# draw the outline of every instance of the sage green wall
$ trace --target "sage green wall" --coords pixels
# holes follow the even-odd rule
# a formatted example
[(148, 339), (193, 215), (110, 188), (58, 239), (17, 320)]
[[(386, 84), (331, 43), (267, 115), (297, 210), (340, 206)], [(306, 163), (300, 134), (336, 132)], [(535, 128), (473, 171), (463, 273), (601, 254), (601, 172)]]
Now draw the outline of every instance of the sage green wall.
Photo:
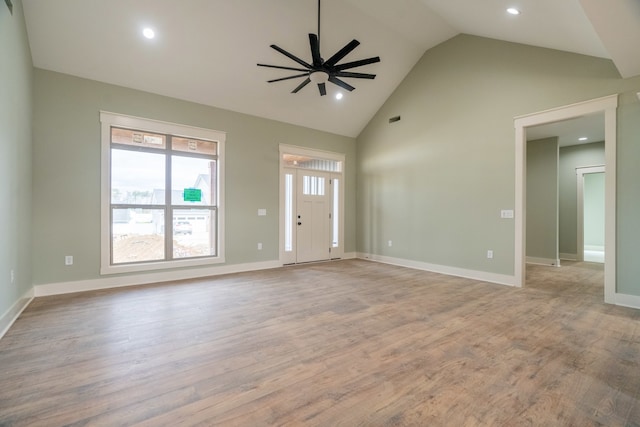
[(584, 248), (593, 250), (604, 249), (605, 235), (605, 174), (603, 173), (584, 174)]
[(526, 205), (527, 209), (526, 226), (526, 256), (543, 259), (555, 264), (559, 258), (558, 249), (558, 137), (554, 137), (527, 142), (526, 186)]
[(577, 187), (576, 168), (584, 167), (605, 165), (604, 142), (597, 142), (595, 143), (583, 144), (564, 147), (560, 147), (559, 164), (559, 192), (560, 204), (559, 208), (560, 216), (559, 250), (561, 254), (565, 254), (571, 257), (575, 257), (577, 253)]
[[(345, 252), (355, 252), (355, 139), (331, 134), (183, 101), (43, 70), (35, 69), (34, 181), (34, 284), (39, 284), (94, 279), (99, 277), (100, 249), (100, 110), (207, 128), (227, 132), (225, 168), (225, 239), (227, 264), (251, 263), (278, 259), (279, 143), (298, 145), (346, 154), (345, 223)], [(74, 255), (74, 266), (64, 266), (64, 255)], [(268, 216), (257, 217), (257, 208), (266, 208)], [(256, 251), (257, 242), (263, 242), (263, 251)]]
[(640, 227), (638, 223), (638, 214), (640, 210), (640, 170), (638, 166), (640, 159), (640, 104), (635, 94), (640, 91), (640, 83), (636, 80), (634, 93), (625, 93), (620, 99), (622, 106), (618, 109), (617, 124), (617, 210), (616, 257), (617, 267), (616, 271), (617, 291), (624, 294), (640, 295), (640, 264), (638, 260), (638, 242), (640, 242)]
[[(500, 210), (514, 208), (515, 141), (514, 117), (621, 92), (618, 116), (618, 290), (640, 296), (640, 263), (633, 259), (640, 236), (636, 215), (640, 210), (640, 170), (637, 166), (640, 156), (640, 108), (635, 94), (640, 88), (640, 77), (621, 79), (612, 62), (608, 60), (461, 34), (427, 51), (366, 127), (357, 140), (358, 156), (357, 197), (358, 228), (357, 245), (358, 251), (461, 268), (512, 275), (514, 271), (514, 221), (499, 218)], [(494, 249), (494, 260), (486, 259), (486, 249)], [(388, 118), (401, 115), (400, 122), (389, 124)], [(394, 240), (392, 248), (385, 245), (388, 239)]]
[[(31, 289), (31, 154), (32, 89), (33, 83), (31, 55), (27, 37), (21, 0), (14, 0), (13, 16), (2, 1), (0, 8), (0, 204), (0, 321), (5, 312)], [(11, 282), (11, 270), (14, 270), (14, 283)]]

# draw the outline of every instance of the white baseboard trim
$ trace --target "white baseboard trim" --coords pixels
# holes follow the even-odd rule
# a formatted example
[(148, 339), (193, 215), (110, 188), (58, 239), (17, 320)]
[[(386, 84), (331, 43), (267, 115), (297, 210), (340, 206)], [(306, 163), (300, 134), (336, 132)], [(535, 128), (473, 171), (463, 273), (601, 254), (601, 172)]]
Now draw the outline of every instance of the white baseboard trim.
[(9, 329), (34, 298), (34, 289), (32, 288), (15, 302), (0, 318), (0, 339), (4, 336)]
[(578, 260), (577, 254), (564, 253), (560, 253), (559, 255), (561, 260), (576, 261)]
[(560, 259), (552, 259), (533, 257), (527, 256), (526, 259), (526, 263), (530, 264), (534, 264), (552, 266), (560, 266)]
[(640, 296), (626, 294), (616, 293), (615, 298), (614, 304), (617, 305), (636, 309), (640, 309)]
[(342, 259), (356, 259), (357, 257), (357, 253), (355, 252), (347, 252), (349, 253), (344, 253)]
[(515, 276), (506, 275), (466, 269), (455, 267), (432, 264), (423, 262), (383, 256), (364, 253), (357, 253), (358, 258), (394, 265), (421, 270), (453, 276), (461, 277), (480, 281), (512, 286), (516, 286)]
[(35, 297), (47, 296), (95, 290), (132, 286), (154, 283), (190, 279), (234, 273), (277, 268), (283, 266), (278, 260), (261, 262), (230, 265), (182, 270), (167, 271), (121, 276), (112, 276), (95, 279), (34, 285), (34, 292)]

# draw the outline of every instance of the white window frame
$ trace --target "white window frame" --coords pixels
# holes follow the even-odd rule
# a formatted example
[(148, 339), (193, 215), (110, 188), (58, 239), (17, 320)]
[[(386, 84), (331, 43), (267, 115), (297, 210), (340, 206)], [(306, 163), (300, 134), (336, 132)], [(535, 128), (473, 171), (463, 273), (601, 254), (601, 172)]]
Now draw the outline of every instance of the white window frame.
[[(225, 209), (224, 182), (225, 171), (224, 164), (224, 149), (226, 136), (225, 132), (120, 114), (100, 111), (101, 129), (101, 261), (100, 274), (113, 274), (146, 271), (217, 264), (225, 263), (224, 213)], [(111, 202), (110, 180), (111, 164), (111, 130), (113, 126), (178, 136), (204, 139), (217, 141), (218, 158), (217, 163), (218, 177), (217, 244), (218, 248), (217, 256), (174, 260), (115, 265), (111, 264), (110, 246), (111, 242), (110, 206)]]

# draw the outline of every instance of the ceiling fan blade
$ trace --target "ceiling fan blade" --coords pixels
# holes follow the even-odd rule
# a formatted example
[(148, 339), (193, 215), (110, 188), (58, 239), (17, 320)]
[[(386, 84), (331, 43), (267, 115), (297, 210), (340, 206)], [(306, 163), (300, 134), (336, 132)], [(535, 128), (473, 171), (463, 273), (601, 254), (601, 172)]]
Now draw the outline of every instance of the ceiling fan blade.
[(288, 52), (274, 44), (270, 46), (270, 47), (284, 55), (303, 66), (309, 69), (310, 69), (314, 67), (301, 59)]
[(357, 47), (361, 43), (354, 39), (346, 45), (325, 62), (326, 66), (332, 67), (343, 58)]
[(353, 91), (355, 88), (347, 83), (339, 79), (334, 76), (330, 76), (328, 80), (333, 83), (349, 91)]
[(308, 84), (311, 82), (310, 78), (308, 78), (304, 80), (299, 86), (294, 89), (291, 93), (296, 93)]
[(338, 65), (334, 67), (336, 71), (342, 71), (348, 69), (357, 67), (374, 63), (380, 62), (380, 58), (378, 57), (372, 57), (365, 59), (351, 62), (339, 65)]
[(275, 79), (266, 81), (269, 83), (271, 83), (285, 80), (297, 78), (307, 76), (310, 74), (307, 72), (305, 73), (291, 76)]
[(257, 66), (272, 68), (287, 70), (296, 71), (300, 71), (304, 72), (309, 70), (306, 69), (298, 68), (296, 68), (281, 66), (265, 64), (258, 63)]
[(310, 45), (314, 67), (320, 67), (322, 63), (321, 54), (320, 55), (319, 44), (319, 40), (317, 35), (315, 34), (311, 34), (310, 32), (309, 37)]
[(347, 72), (341, 71), (334, 74), (337, 77), (354, 78), (369, 79), (373, 79), (377, 76), (374, 74), (361, 73)]
[(326, 94), (326, 87), (325, 83), (319, 83), (318, 85), (319, 91), (321, 96), (325, 96)]

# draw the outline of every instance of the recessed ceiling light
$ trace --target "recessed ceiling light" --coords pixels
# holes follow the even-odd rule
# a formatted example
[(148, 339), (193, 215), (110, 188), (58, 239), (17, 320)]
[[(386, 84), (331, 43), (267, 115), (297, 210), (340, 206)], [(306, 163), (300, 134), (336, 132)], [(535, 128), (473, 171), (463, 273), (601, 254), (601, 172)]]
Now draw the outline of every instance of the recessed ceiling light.
[(511, 7), (513, 8), (507, 8), (507, 12), (512, 15), (519, 15), (521, 13), (519, 9)]
[(579, 141), (585, 141), (589, 139), (586, 137), (581, 137), (580, 136)]
[(340, 92), (336, 94), (335, 97), (338, 101), (339, 100), (343, 98), (343, 94)]
[(155, 33), (153, 29), (146, 27), (148, 28), (144, 28), (143, 33), (144, 37), (145, 37), (148, 39), (152, 39), (155, 37)]

